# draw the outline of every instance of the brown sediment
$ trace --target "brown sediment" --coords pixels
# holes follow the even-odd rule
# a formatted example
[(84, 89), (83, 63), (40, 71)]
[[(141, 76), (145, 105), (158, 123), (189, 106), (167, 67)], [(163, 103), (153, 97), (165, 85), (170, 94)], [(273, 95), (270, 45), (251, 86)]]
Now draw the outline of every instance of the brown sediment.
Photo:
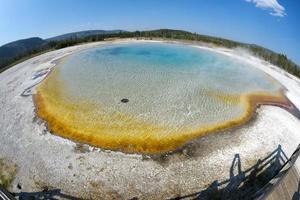
[[(123, 130), (113, 126), (110, 124), (105, 127), (105, 123), (99, 126), (89, 127), (89, 123), (85, 125), (88, 127), (83, 127), (84, 124), (69, 124), (64, 122), (69, 122), (77, 115), (70, 115), (71, 120), (63, 120), (48, 110), (46, 100), (39, 90), (35, 97), (36, 105), (38, 109), (38, 116), (45, 120), (48, 124), (48, 129), (52, 132), (60, 136), (80, 142), (85, 143), (102, 148), (122, 151), (128, 153), (135, 153), (152, 154), (163, 153), (173, 151), (179, 148), (188, 142), (211, 133), (238, 126), (244, 124), (250, 120), (257, 107), (260, 105), (273, 105), (282, 107), (289, 111), (293, 110), (294, 108), (290, 101), (286, 98), (282, 92), (277, 95), (271, 95), (264, 93), (249, 94), (241, 96), (241, 101), (245, 107), (245, 111), (243, 115), (237, 118), (218, 124), (202, 127), (195, 131), (184, 130), (180, 132), (169, 134), (160, 134), (165, 132), (165, 128), (139, 122), (135, 121), (126, 116), (117, 116), (116, 121), (120, 120), (121, 118), (127, 121), (130, 125)], [(92, 105), (86, 105), (87, 112), (96, 108)], [(133, 126), (138, 126), (140, 127), (133, 127), (140, 132), (135, 134), (129, 128)], [(68, 109), (72, 109), (80, 105), (68, 105)], [(110, 127), (113, 133), (110, 133)], [(114, 120), (115, 116), (110, 119)]]
[(265, 99), (267, 100), (261, 103), (259, 101), (255, 104), (257, 104), (257, 106), (262, 105), (268, 105), (277, 106), (282, 108), (289, 112), (293, 115), (299, 119), (300, 119), (300, 112), (298, 108), (285, 96), (285, 90), (282, 90), (281, 93), (283, 99), (284, 97), (284, 101), (282, 102), (275, 101), (277, 102), (272, 101), (272, 99)]

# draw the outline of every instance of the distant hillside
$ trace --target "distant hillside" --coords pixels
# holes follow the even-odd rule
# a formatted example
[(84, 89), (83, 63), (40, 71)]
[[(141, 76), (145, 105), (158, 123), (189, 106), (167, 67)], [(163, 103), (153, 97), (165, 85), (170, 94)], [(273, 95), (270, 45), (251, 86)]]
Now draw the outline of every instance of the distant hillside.
[(40, 38), (36, 37), (25, 39), (19, 40), (0, 46), (0, 72), (7, 68), (10, 65), (26, 57), (29, 57), (38, 53), (42, 52), (46, 50), (57, 48), (63, 48), (65, 43), (69, 44), (71, 40), (72, 44), (79, 43), (79, 41), (86, 42), (93, 42), (91, 41), (87, 41), (83, 39), (96, 35), (98, 36), (115, 34), (127, 32), (122, 30), (89, 30), (87, 31), (83, 31), (65, 34), (50, 38), (44, 40)]
[(79, 39), (87, 37), (93, 35), (98, 35), (113, 34), (122, 32), (126, 32), (122, 30), (87, 30), (89, 31), (84, 31), (69, 33), (61, 35), (46, 39), (46, 41), (58, 41), (67, 40), (75, 38)]
[(37, 37), (33, 37), (33, 38), (24, 39), (12, 42), (7, 44), (0, 47), (0, 59), (4, 59), (9, 60), (11, 59), (17, 55), (21, 55), (29, 51), (42, 48), (42, 47), (47, 46), (47, 42), (46, 41), (42, 39)]

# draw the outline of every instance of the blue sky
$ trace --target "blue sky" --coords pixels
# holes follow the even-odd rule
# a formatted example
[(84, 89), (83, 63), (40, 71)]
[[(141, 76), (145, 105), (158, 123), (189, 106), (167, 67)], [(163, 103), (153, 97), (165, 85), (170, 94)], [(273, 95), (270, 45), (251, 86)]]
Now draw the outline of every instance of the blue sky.
[(108, 29), (141, 30), (148, 29), (167, 28), (182, 29), (203, 34), (218, 36), (244, 42), (255, 43), (285, 54), (300, 65), (300, 0), (87, 0), (0, 0), (0, 45), (19, 39), (37, 36), (46, 38), (69, 32), (92, 29)]

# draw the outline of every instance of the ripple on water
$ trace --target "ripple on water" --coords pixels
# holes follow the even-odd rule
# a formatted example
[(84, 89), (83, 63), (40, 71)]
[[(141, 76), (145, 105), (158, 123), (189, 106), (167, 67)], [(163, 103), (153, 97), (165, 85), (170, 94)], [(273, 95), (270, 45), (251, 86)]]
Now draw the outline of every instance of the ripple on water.
[(86, 50), (72, 55), (64, 59), (43, 82), (38, 88), (36, 99), (39, 116), (48, 122), (49, 128), (57, 134), (71, 139), (104, 148), (128, 152), (151, 153), (159, 153), (174, 150), (189, 141), (212, 132), (235, 126), (248, 121), (255, 109), (257, 103), (271, 102), (286, 103), (286, 99), (281, 93), (281, 85), (266, 74), (240, 61), (215, 53), (184, 45), (147, 43), (140, 43), (136, 44), (119, 44)]

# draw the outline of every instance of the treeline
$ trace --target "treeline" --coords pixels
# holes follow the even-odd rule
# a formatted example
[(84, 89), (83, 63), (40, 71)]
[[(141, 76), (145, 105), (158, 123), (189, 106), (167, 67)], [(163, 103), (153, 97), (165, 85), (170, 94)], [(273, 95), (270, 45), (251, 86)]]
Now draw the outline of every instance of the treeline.
[(239, 46), (239, 44), (243, 44), (234, 41), (216, 37), (207, 36), (180, 30), (161, 29), (159, 30), (150, 31), (146, 31), (138, 32), (140, 31), (135, 32), (135, 35), (139, 35), (141, 37), (146, 37), (163, 38), (181, 40), (187, 40), (200, 41), (206, 43), (212, 43), (219, 46), (223, 46), (229, 48), (233, 48)]
[(209, 43), (219, 46), (228, 48), (232, 48), (241, 47), (247, 49), (255, 55), (279, 67), (300, 78), (300, 68), (294, 63), (288, 59), (286, 55), (276, 53), (268, 49), (261, 47), (257, 45), (247, 44), (225, 39), (216, 37), (207, 36), (180, 30), (160, 29), (161, 30), (146, 31), (124, 32), (124, 31), (116, 33), (108, 34), (91, 35), (83, 38), (71, 37), (69, 39), (57, 41), (51, 41), (44, 47), (40, 49), (35, 49), (30, 51), (25, 54), (16, 56), (13, 60), (0, 60), (0, 69), (5, 66), (10, 65), (23, 58), (42, 51), (55, 49), (59, 49), (83, 43), (91, 42), (102, 41), (109, 38), (146, 38), (150, 39), (155, 38), (161, 38), (181, 40), (187, 40), (200, 42)]
[(95, 36), (90, 36), (83, 38), (72, 37), (68, 39), (59, 41), (51, 41), (49, 42), (49, 46), (54, 49), (59, 49), (67, 47), (72, 46), (83, 43), (99, 41), (105, 41), (103, 40), (106, 38), (101, 35), (93, 35)]
[(24, 53), (20, 53), (16, 55), (15, 56), (10, 58), (5, 58), (7, 57), (0, 58), (0, 73), (6, 69), (7, 69), (11, 66), (29, 58), (34, 57), (32, 56), (38, 55), (49, 50), (51, 50), (50, 49), (49, 45), (45, 45), (31, 49), (26, 50)]
[(233, 41), (225, 39), (196, 34), (197, 33), (192, 33), (185, 31), (177, 30), (163, 29), (159, 29), (161, 30), (147, 31), (123, 32), (108, 34), (93, 35), (89, 36), (83, 38), (71, 37), (69, 39), (57, 41), (50, 41), (49, 44), (50, 47), (56, 49), (64, 48), (69, 46), (73, 46), (78, 44), (90, 42), (103, 41), (108, 38), (146, 38), (150, 39), (155, 38), (161, 38), (181, 40), (192, 40), (199, 41), (207, 43), (212, 43), (216, 45), (231, 48), (239, 46), (240, 43)]
[(92, 42), (103, 41), (108, 38), (131, 38), (136, 36), (135, 33), (131, 32), (121, 32), (117, 33), (105, 34), (93, 35), (81, 38), (77, 38), (76, 36), (70, 37), (69, 39), (57, 41), (51, 41), (48, 43), (51, 48), (55, 49), (59, 49), (64, 48), (69, 46), (73, 46), (79, 44)]
[(295, 63), (288, 59), (286, 55), (278, 53), (276, 53), (268, 49), (255, 45), (251, 45), (244, 47), (247, 48), (255, 55), (263, 59), (264, 60), (269, 62), (279, 67), (296, 76), (300, 78), (300, 70), (299, 66), (295, 64)]

